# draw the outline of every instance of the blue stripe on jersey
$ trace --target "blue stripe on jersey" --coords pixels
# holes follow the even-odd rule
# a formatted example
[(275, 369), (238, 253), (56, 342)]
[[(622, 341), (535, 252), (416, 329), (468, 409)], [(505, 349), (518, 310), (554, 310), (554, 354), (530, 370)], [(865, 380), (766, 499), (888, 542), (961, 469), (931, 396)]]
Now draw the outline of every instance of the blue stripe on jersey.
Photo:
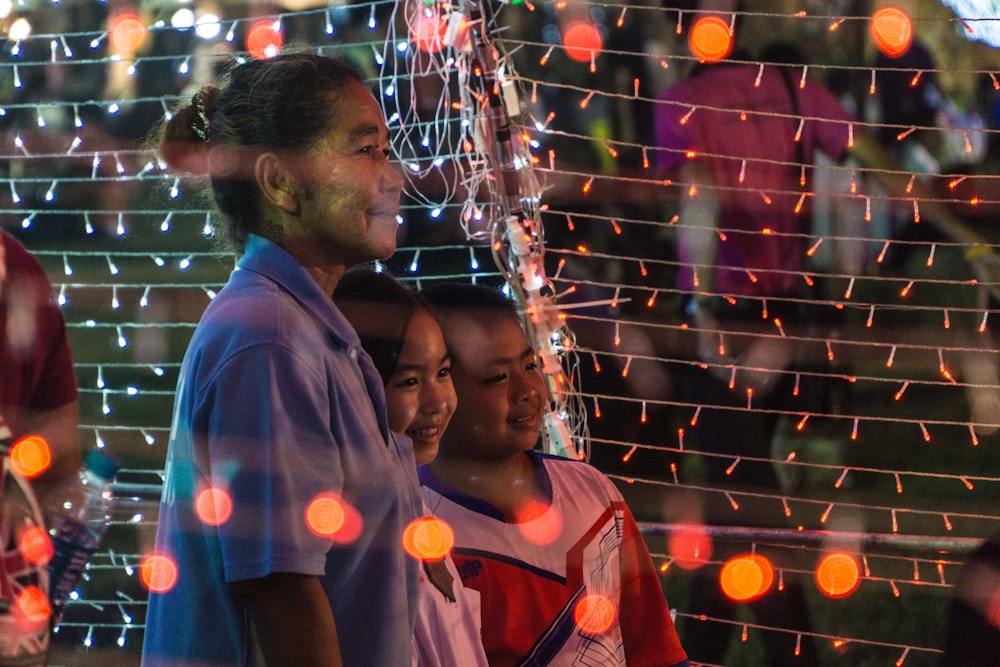
[(518, 662), (516, 667), (545, 667), (556, 657), (569, 638), (577, 628), (574, 616), (574, 611), (578, 602), (585, 593), (585, 588), (580, 586), (561, 611), (534, 645), (527, 655)]
[[(507, 555), (494, 552), (467, 548), (463, 548), (455, 547), (452, 552), (453, 556), (460, 556), (468, 558), (480, 558), (493, 561), (505, 563), (527, 571), (538, 577), (552, 581), (564, 585), (566, 584), (566, 578), (550, 571), (539, 568), (529, 564), (519, 559), (513, 558)], [(459, 566), (460, 571), (464, 564)], [(463, 576), (463, 582), (467, 580)]]

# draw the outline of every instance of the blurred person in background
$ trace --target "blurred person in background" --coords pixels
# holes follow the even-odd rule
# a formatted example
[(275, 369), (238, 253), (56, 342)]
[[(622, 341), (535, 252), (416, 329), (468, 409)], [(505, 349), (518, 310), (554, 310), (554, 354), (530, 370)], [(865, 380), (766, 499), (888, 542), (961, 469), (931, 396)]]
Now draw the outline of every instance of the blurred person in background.
[[(802, 88), (788, 67), (768, 67), (761, 73), (745, 53), (725, 62), (697, 65), (689, 76), (665, 90), (656, 109), (657, 141), (661, 171), (677, 183), (691, 183), (692, 192), (680, 200), (677, 243), (680, 266), (677, 285), (686, 298), (686, 311), (693, 326), (699, 363), (686, 366), (682, 376), (685, 402), (705, 407), (692, 434), (703, 452), (708, 483), (719, 490), (739, 484), (778, 495), (782, 487), (770, 459), (772, 443), (782, 412), (801, 409), (815, 392), (805, 391), (793, 398), (790, 369), (799, 357), (795, 335), (779, 337), (771, 319), (776, 318), (790, 331), (800, 331), (818, 320), (816, 313), (806, 311), (811, 294), (802, 274), (806, 255), (800, 241), (806, 225), (795, 207), (801, 190), (799, 165), (811, 165), (814, 153), (822, 151), (838, 162), (846, 156), (850, 115), (824, 86), (812, 79)], [(789, 576), (784, 591), (771, 592), (751, 604), (756, 622), (768, 627), (808, 632), (810, 623), (801, 581)], [(735, 626), (722, 620), (689, 622), (680, 628), (693, 659), (717, 664), (722, 660)], [(718, 619), (735, 619), (736, 605), (726, 598), (714, 577), (707, 572), (695, 577), (690, 612)], [(817, 663), (817, 648), (808, 636), (802, 638), (800, 657), (795, 655), (795, 633), (764, 631), (764, 643), (769, 665)], [(760, 59), (772, 63), (803, 62), (794, 46), (782, 42), (762, 51)], [(707, 494), (706, 520), (711, 523), (735, 520), (727, 503), (712, 504), (719, 494)], [(825, 119), (806, 123), (797, 142), (797, 117)], [(762, 526), (771, 525), (768, 517), (742, 518)], [(751, 391), (755, 410), (744, 410)], [(729, 469), (736, 457), (746, 457), (734, 470)], [(808, 405), (809, 412), (823, 412), (823, 407)]]
[[(0, 229), (0, 440), (8, 447), (27, 436), (40, 436), (48, 446), (29, 447), (35, 454), (29, 457), (11, 456), (10, 466), (5, 460), (0, 477), (0, 557), (0, 598), (5, 603), (0, 610), (0, 664), (43, 665), (49, 642), (51, 624), (48, 610), (43, 621), (27, 616), (20, 601), (31, 588), (50, 594), (48, 579), (44, 576), (49, 561), (28, 558), (21, 539), (32, 529), (47, 528), (42, 508), (59, 506), (79, 488), (76, 474), (81, 462), (78, 435), (78, 390), (71, 351), (63, 318), (42, 265), (16, 238)], [(26, 462), (42, 470), (36, 477), (23, 467)], [(7, 473), (12, 469), (22, 473), (23, 477)], [(12, 464), (15, 457), (22, 465)]]
[(978, 546), (968, 558), (955, 583), (946, 618), (943, 651), (940, 664), (944, 667), (981, 667), (995, 663), (1000, 653), (1000, 535), (993, 535)]
[(40, 435), (48, 442), (53, 459), (47, 471), (33, 481), (33, 486), (40, 499), (58, 491), (61, 485), (74, 478), (81, 465), (78, 431), (79, 418), (78, 389), (70, 346), (62, 313), (57, 303), (49, 280), (41, 264), (16, 238), (4, 230), (0, 230), (0, 381), (0, 416), (6, 423), (14, 440), (29, 434)]
[[(820, 81), (802, 75), (805, 58), (792, 43), (772, 43), (756, 57), (742, 51), (721, 62), (698, 64), (688, 77), (661, 94), (655, 115), (661, 174), (689, 190), (681, 197), (676, 239), (680, 264), (677, 286), (684, 295), (698, 362), (686, 366), (682, 389), (687, 403), (705, 407), (692, 434), (703, 452), (707, 479), (713, 489), (747, 488), (779, 495), (783, 485), (776, 473), (772, 447), (782, 414), (835, 414), (837, 397), (845, 393), (833, 385), (825, 353), (807, 347), (809, 340), (826, 338), (821, 328), (836, 325), (840, 316), (824, 297), (822, 280), (809, 279), (805, 244), (812, 234), (810, 204), (816, 155), (824, 154), (832, 165), (850, 159), (867, 170), (889, 196), (920, 200), (923, 220), (939, 234), (977, 249), (967, 259), (972, 269), (996, 290), (997, 258), (983, 239), (943, 203), (926, 183), (908, 183), (910, 175), (871, 134), (854, 127), (853, 142), (848, 130), (856, 119)], [(780, 665), (805, 656), (802, 664), (814, 662), (816, 647), (804, 635), (799, 658), (794, 651), (796, 631), (808, 631), (809, 617), (800, 582), (786, 581), (785, 589), (750, 603), (758, 623), (785, 631), (764, 633), (768, 664)], [(680, 629), (695, 659), (721, 661), (734, 625), (730, 623), (698, 622)], [(692, 613), (733, 620), (735, 608), (709, 576), (696, 576)], [(706, 494), (704, 514), (709, 523), (737, 521), (721, 493)], [(739, 520), (748, 525), (778, 527), (770, 515), (747, 517), (743, 511)], [(996, 421), (973, 401), (974, 419)], [(792, 385), (801, 370), (801, 388)]]

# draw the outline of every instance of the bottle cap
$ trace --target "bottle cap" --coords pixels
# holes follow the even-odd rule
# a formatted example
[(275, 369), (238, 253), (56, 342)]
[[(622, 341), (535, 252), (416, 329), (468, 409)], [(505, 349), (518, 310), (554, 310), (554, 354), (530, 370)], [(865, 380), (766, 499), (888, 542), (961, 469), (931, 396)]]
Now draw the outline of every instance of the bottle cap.
[(85, 467), (90, 471), (102, 479), (109, 480), (113, 479), (116, 474), (121, 467), (121, 463), (117, 457), (110, 452), (103, 449), (93, 449), (88, 453), (85, 463)]

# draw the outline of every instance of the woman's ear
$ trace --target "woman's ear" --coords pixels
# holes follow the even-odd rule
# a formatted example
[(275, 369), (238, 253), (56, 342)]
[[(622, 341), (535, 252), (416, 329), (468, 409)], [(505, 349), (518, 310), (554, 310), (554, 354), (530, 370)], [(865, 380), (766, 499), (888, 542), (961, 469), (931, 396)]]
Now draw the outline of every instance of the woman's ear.
[(300, 190), (293, 174), (276, 153), (266, 152), (257, 157), (255, 164), (255, 176), (256, 180), (265, 200), (290, 215), (297, 215), (301, 209)]

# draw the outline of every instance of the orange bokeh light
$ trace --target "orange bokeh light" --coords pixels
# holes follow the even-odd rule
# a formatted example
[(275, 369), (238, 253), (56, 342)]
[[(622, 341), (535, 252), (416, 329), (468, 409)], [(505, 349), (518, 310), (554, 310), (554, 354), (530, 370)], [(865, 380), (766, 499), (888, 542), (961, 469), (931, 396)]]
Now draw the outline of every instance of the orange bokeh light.
[(145, 24), (141, 20), (139, 15), (131, 12), (123, 12), (112, 18), (109, 33), (109, 39), (113, 47), (119, 52), (129, 54), (133, 53), (141, 47), (146, 38), (147, 32)]
[(601, 634), (610, 629), (615, 620), (616, 614), (615, 604), (606, 596), (599, 594), (589, 594), (580, 599), (574, 607), (574, 621), (581, 631), (591, 634)]
[(856, 559), (847, 553), (835, 552), (826, 555), (822, 558), (816, 569), (815, 578), (818, 588), (827, 596), (833, 598), (845, 597), (853, 593), (858, 587), (860, 583), (860, 567)]
[(19, 549), (25, 559), (34, 564), (44, 564), (50, 561), (54, 553), (54, 549), (48, 534), (44, 528), (34, 525), (30, 525), (22, 532), (18, 538), (18, 543)]
[(305, 519), (307, 526), (315, 535), (329, 539), (340, 544), (346, 544), (354, 541), (361, 535), (363, 528), (363, 520), (357, 510), (334, 493), (324, 493), (316, 496), (306, 508)]
[(28, 479), (37, 477), (48, 469), (52, 460), (50, 447), (45, 439), (36, 435), (30, 435), (17, 440), (12, 446), (9, 453), (10, 463), (15, 472)]
[(578, 20), (568, 23), (562, 30), (562, 40), (567, 57), (579, 62), (590, 62), (601, 50), (603, 46), (603, 39), (599, 30), (592, 21)]
[(559, 511), (555, 508), (544, 503), (532, 501), (523, 509), (517, 519), (518, 528), (526, 541), (536, 545), (548, 545), (555, 541), (563, 531), (563, 520)]
[(195, 500), (195, 511), (200, 520), (207, 525), (216, 526), (223, 524), (232, 516), (233, 502), (229, 493), (225, 490), (216, 486), (207, 486), (198, 493)]
[(450, 526), (443, 520), (430, 516), (425, 516), (412, 521), (405, 529), (403, 535), (403, 547), (409, 555), (417, 559), (431, 561), (443, 559), (452, 550), (455, 541), (454, 534)]
[(726, 58), (731, 52), (733, 45), (733, 36), (727, 23), (718, 16), (706, 16), (697, 20), (690, 29), (688, 43), (691, 53), (702, 62), (717, 62)]
[(449, 17), (438, 12), (436, 4), (429, 7), (425, 6), (418, 10), (410, 23), (410, 39), (419, 50), (430, 54), (436, 53), (445, 47), (445, 39), (449, 25)]
[(903, 10), (890, 6), (879, 8), (873, 15), (869, 27), (870, 33), (877, 48), (888, 57), (896, 58), (906, 53), (912, 44), (913, 34), (913, 27), (911, 19)]
[(693, 570), (703, 566), (711, 557), (713, 550), (712, 540), (705, 528), (699, 525), (690, 525), (669, 535), (668, 542), (668, 550), (675, 564), (684, 569)]
[(307, 507), (305, 518), (307, 526), (316, 535), (322, 537), (331, 537), (342, 528), (345, 522), (346, 515), (342, 501), (332, 494), (321, 494), (313, 499)]
[(51, 613), (51, 609), (47, 594), (35, 585), (25, 587), (18, 595), (17, 600), (18, 607), (27, 619), (34, 622), (42, 622), (47, 620)]
[(140, 569), (140, 577), (142, 584), (152, 593), (163, 593), (169, 591), (176, 585), (178, 578), (178, 571), (175, 562), (168, 556), (160, 554), (150, 554), (143, 559)]
[(720, 585), (726, 596), (735, 601), (744, 602), (756, 599), (767, 593), (773, 583), (774, 575), (773, 568), (769, 560), (757, 554), (745, 554), (731, 558), (725, 563), (720, 574)]
[(255, 59), (266, 59), (275, 57), (280, 54), (283, 44), (283, 34), (280, 29), (276, 30), (275, 20), (265, 19), (254, 23), (248, 31), (246, 41), (247, 49)]

